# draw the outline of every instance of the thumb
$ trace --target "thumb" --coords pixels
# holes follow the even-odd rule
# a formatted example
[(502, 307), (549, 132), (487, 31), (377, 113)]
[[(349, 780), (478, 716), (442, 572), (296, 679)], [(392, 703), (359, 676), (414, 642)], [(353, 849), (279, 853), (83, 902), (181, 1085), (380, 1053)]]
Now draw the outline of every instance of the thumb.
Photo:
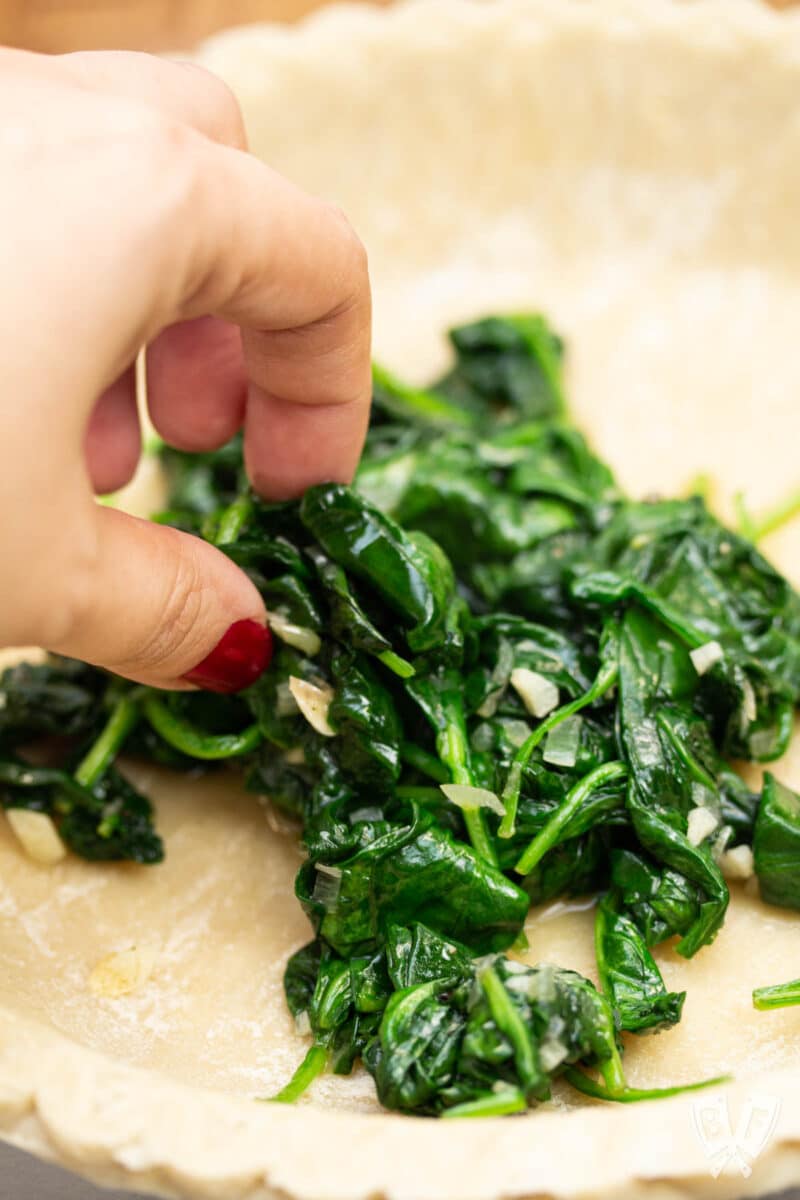
[(131, 516), (115, 509), (93, 505), (97, 531), (88, 581), (78, 606), (78, 618), (69, 622), (60, 644), (45, 648), (90, 662), (142, 683), (171, 689), (193, 684), (217, 692), (235, 692), (254, 682), (271, 661), (272, 642), (262, 598), (248, 577), (218, 549), (197, 537)]

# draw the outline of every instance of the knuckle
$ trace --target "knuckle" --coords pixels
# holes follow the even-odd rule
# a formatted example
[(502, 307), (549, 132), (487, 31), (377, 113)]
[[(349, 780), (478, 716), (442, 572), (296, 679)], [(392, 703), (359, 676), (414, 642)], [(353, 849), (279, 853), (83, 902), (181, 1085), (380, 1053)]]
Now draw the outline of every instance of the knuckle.
[(191, 153), (197, 142), (197, 135), (193, 129), (177, 119), (162, 113), (142, 113), (140, 129), (133, 131), (140, 135), (142, 153), (162, 172), (173, 174), (175, 166), (183, 174), (187, 161), (191, 159)]
[[(174, 251), (172, 234), (190, 227), (190, 218), (196, 207), (202, 181), (202, 172), (199, 161), (198, 144), (203, 141), (193, 129), (176, 120), (139, 106), (124, 106), (119, 117), (117, 136), (117, 153), (124, 159), (126, 166), (122, 181), (126, 190), (127, 209), (136, 213), (136, 223), (147, 230), (150, 250), (154, 255), (159, 252), (171, 258)], [(139, 203), (131, 205), (133, 191)]]
[(339, 238), (341, 261), (341, 296), (333, 315), (337, 315), (345, 311), (370, 311), (370, 288), (368, 255), (366, 247), (343, 210), (334, 204), (326, 204), (328, 213), (337, 226)]
[(192, 62), (184, 62), (179, 65), (185, 72), (193, 77), (204, 109), (207, 114), (210, 135), (227, 144), (239, 148), (246, 148), (246, 136), (244, 120), (239, 103), (233, 91), (225, 81), (213, 72), (200, 64)]
[(183, 175), (193, 137), (192, 131), (180, 122), (146, 106), (125, 100), (119, 100), (106, 106), (106, 121), (109, 128), (103, 131), (113, 137), (118, 155), (123, 156), (127, 164), (126, 179), (128, 186), (138, 181), (143, 188), (152, 189), (155, 180), (165, 185), (178, 174)]

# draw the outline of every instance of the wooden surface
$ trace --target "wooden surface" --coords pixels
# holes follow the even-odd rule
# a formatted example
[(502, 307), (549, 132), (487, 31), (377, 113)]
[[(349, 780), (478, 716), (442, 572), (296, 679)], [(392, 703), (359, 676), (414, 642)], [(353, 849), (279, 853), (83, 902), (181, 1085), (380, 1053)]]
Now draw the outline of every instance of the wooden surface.
[[(222, 27), (262, 20), (294, 21), (330, 0), (0, 0), (0, 43), (54, 52), (80, 48), (124, 48), (162, 50), (187, 48), (204, 36)], [(771, 0), (776, 7), (786, 7), (800, 0)], [(360, 2), (388, 3), (392, 0), (360, 0)]]
[[(53, 52), (75, 49), (104, 48), (126, 48), (156, 50), (189, 47), (200, 38), (222, 27), (262, 20), (293, 21), (321, 5), (321, 0), (0, 0), (0, 43)], [(385, 4), (388, 0), (361, 0)]]
[[(54, 52), (80, 48), (124, 48), (162, 50), (187, 48), (204, 36), (222, 27), (263, 20), (294, 21), (330, 0), (0, 0), (0, 43)], [(800, 0), (771, 0), (775, 7), (786, 7)], [(392, 0), (359, 0), (363, 2), (385, 4)]]

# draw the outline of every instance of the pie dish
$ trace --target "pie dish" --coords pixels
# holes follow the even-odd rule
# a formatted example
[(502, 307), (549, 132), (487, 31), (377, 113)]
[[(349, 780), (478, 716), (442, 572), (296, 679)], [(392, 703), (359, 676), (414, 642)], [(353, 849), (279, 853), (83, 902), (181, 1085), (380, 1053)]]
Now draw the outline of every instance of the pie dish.
[[(581, 0), (427, 0), (381, 11), (346, 6), (325, 11), (294, 31), (267, 26), (224, 34), (200, 49), (197, 59), (222, 75), (241, 98), (253, 150), (296, 181), (341, 203), (368, 245), (375, 287), (377, 357), (420, 382), (445, 365), (444, 327), (490, 311), (541, 308), (569, 340), (569, 389), (576, 418), (631, 494), (680, 493), (700, 470), (713, 476), (715, 506), (727, 516), (737, 489), (754, 509), (767, 507), (795, 486), (800, 366), (795, 330), (800, 292), (800, 109), (800, 20), (749, 3)], [(761, 1194), (800, 1182), (800, 1012), (754, 1013), (750, 989), (800, 974), (800, 922), (790, 913), (762, 905), (747, 884), (735, 888), (727, 924), (714, 945), (686, 963), (668, 950), (658, 955), (668, 987), (689, 991), (684, 1020), (675, 1031), (630, 1043), (625, 1060), (631, 1084), (646, 1086), (731, 1072), (736, 1080), (724, 1088), (652, 1104), (568, 1107), (562, 1096), (523, 1119), (441, 1123), (381, 1114), (366, 1075), (318, 1081), (308, 1101), (293, 1108), (255, 1103), (284, 1083), (305, 1049), (284, 1007), (280, 982), (286, 957), (308, 937), (291, 885), (300, 857), (292, 832), (224, 776), (198, 781), (133, 766), (134, 777), (157, 800), (168, 860), (156, 869), (94, 866), (70, 859), (46, 870), (25, 859), (6, 824), (0, 825), (0, 1130), (6, 1139), (108, 1184), (189, 1197), (464, 1200), (521, 1197), (735, 1196)], [(530, 961), (552, 960), (593, 975), (588, 913), (561, 905), (530, 914)], [(97, 984), (97, 965), (135, 945), (148, 966), (136, 988), (116, 997)], [(800, 528), (790, 525), (764, 547), (795, 583), (800, 582)], [(777, 772), (791, 786), (800, 787), (800, 742)]]

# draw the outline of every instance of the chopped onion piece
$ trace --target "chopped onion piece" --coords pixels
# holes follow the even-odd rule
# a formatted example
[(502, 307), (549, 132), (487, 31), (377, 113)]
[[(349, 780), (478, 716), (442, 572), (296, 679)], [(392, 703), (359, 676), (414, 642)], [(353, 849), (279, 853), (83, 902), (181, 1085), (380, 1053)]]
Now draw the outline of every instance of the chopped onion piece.
[(529, 453), (529, 448), (524, 446), (510, 447), (494, 445), (490, 442), (480, 442), (478, 446), (478, 452), (481, 458), (488, 464), (502, 467), (513, 465), (525, 459)]
[(718, 641), (710, 641), (690, 651), (690, 658), (699, 677), (703, 675), (724, 657), (724, 652)]
[(479, 752), (483, 752), (491, 750), (494, 744), (495, 733), (494, 729), (490, 723), (483, 721), (475, 728), (470, 737), (470, 742), (472, 747)]
[(513, 668), (514, 660), (514, 652), (511, 643), (505, 638), (501, 638), (499, 643), (497, 659), (491, 675), (491, 683), (495, 685), (477, 710), (478, 715), (485, 718), (493, 717), (508, 685)]
[(476, 711), (477, 715), (483, 718), (490, 718), (494, 716), (503, 694), (504, 688), (497, 688), (489, 693), (483, 702)]
[(336, 867), (318, 863), (316, 867), (316, 876), (311, 899), (324, 907), (329, 911), (335, 910), (341, 886), (342, 870)]
[(377, 806), (367, 806), (352, 811), (349, 815), (348, 819), (351, 824), (362, 822), (368, 822), (381, 820), (383, 816), (382, 810)]
[(159, 947), (154, 944), (147, 944), (110, 955), (95, 966), (89, 978), (89, 988), (95, 995), (107, 998), (116, 998), (132, 993), (146, 983), (152, 975), (159, 952)]
[(742, 689), (743, 699), (742, 703), (741, 724), (742, 735), (746, 731), (748, 726), (757, 719), (757, 704), (754, 690), (748, 678), (745, 676), (742, 682)]
[(717, 829), (719, 822), (719, 817), (706, 806), (697, 806), (689, 811), (688, 816), (687, 837), (692, 846), (698, 846)]
[(297, 746), (291, 748), (284, 753), (284, 762), (290, 765), (303, 765), (305, 762), (305, 753), (302, 746)]
[(524, 721), (512, 718), (501, 719), (501, 724), (508, 739), (511, 745), (518, 749), (524, 743), (531, 734), (531, 727)]
[(323, 736), (330, 737), (335, 736), (335, 731), (328, 722), (328, 711), (334, 695), (333, 689), (327, 684), (317, 685), (290, 675), (289, 682), (289, 689), (299, 709), (314, 729)]
[(43, 866), (51, 866), (62, 860), (67, 855), (67, 849), (60, 836), (53, 821), (47, 814), (26, 809), (10, 808), (6, 812), (7, 819), (22, 848), (30, 859)]
[(544, 657), (553, 662), (555, 666), (561, 669), (564, 665), (562, 658), (553, 652), (543, 650), (540, 644), (531, 639), (523, 639), (516, 643), (516, 650), (519, 652), (529, 652), (534, 653), (540, 658)]
[(296, 1014), (295, 1021), (295, 1028), (298, 1035), (304, 1037), (310, 1035), (312, 1031), (309, 1013), (306, 1009)]
[(534, 671), (524, 667), (513, 669), (511, 674), (510, 681), (523, 703), (527, 711), (533, 716), (539, 719), (544, 717), (559, 705), (559, 690), (552, 680)]
[(476, 711), (477, 715), (484, 718), (489, 718), (495, 715), (498, 706), (505, 690), (505, 687), (498, 687), (489, 693), (485, 699)]
[(321, 639), (316, 632), (308, 628), (293, 623), (284, 615), (279, 612), (269, 612), (267, 617), (270, 628), (276, 635), (280, 639), (287, 644), (300, 650), (311, 658), (317, 654), (321, 647)]
[(296, 837), (298, 830), (297, 818), (280, 809), (266, 797), (259, 797), (264, 813), (267, 825), (272, 832), (281, 836), (290, 835)]
[(744, 881), (754, 876), (754, 861), (752, 847), (742, 844), (724, 852), (720, 857), (719, 864), (723, 875), (726, 879)]
[(531, 988), (530, 977), (523, 976), (521, 973), (512, 973), (510, 977), (504, 981), (507, 989), (513, 992), (530, 997)]
[(537, 925), (551, 921), (570, 913), (590, 911), (597, 903), (597, 895), (591, 895), (578, 899), (554, 900), (538, 910), (535, 919)]
[(543, 759), (547, 764), (570, 768), (574, 766), (577, 760), (581, 734), (582, 718), (578, 715), (572, 715), (551, 729), (546, 738), (543, 753)]
[(719, 825), (721, 818), (721, 805), (719, 795), (708, 787), (701, 783), (693, 781), (690, 788), (692, 804), (697, 807), (706, 809), (710, 811)]
[(552, 1071), (568, 1056), (568, 1048), (562, 1041), (555, 1037), (547, 1037), (539, 1044), (539, 1056), (541, 1065), (545, 1071)]
[(714, 839), (711, 849), (712, 858), (719, 866), (730, 841), (734, 835), (733, 828), (727, 824), (723, 824), (719, 829)]
[(505, 808), (499, 797), (493, 792), (483, 788), (457, 784), (441, 784), (441, 789), (447, 799), (462, 809), (472, 810), (486, 807), (501, 817), (505, 815)]
[(542, 1004), (551, 1004), (556, 997), (555, 976), (555, 969), (552, 964), (543, 963), (537, 965), (536, 973), (531, 976), (529, 990), (532, 998)]
[(755, 760), (759, 760), (772, 754), (775, 743), (775, 729), (765, 728), (763, 729), (758, 729), (748, 738), (748, 747), (749, 757)]

